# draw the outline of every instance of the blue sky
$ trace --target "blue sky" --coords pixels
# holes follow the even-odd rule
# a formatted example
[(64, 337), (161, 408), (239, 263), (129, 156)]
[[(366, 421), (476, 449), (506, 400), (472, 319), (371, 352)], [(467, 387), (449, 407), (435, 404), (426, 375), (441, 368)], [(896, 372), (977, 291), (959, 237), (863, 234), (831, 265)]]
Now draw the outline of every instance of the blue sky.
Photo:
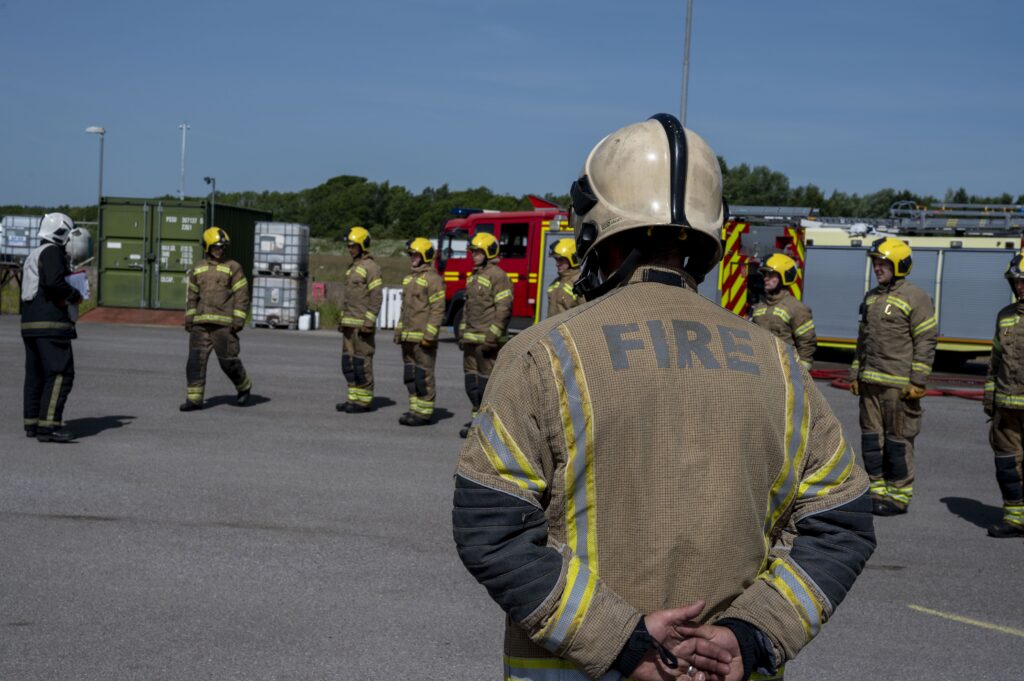
[[(447, 182), (453, 189), (484, 185), (502, 193), (566, 192), (589, 149), (603, 134), (662, 110), (678, 114), (686, 0), (417, 0), (249, 2), (0, 0), (0, 203), (83, 205), (95, 201), (99, 139), (82, 131), (91, 124), (106, 127), (104, 194), (139, 197), (178, 192), (181, 121), (189, 122), (185, 193), (205, 194), (204, 175), (216, 176), (219, 190), (300, 190), (345, 173), (403, 185), (415, 192)], [(1024, 45), (1024, 3), (1000, 0), (974, 2), (695, 0), (688, 121), (730, 163), (764, 164), (787, 174), (794, 185), (814, 182), (824, 189), (863, 193), (890, 186), (939, 195), (962, 184), (975, 194), (1024, 193), (1021, 179)]]

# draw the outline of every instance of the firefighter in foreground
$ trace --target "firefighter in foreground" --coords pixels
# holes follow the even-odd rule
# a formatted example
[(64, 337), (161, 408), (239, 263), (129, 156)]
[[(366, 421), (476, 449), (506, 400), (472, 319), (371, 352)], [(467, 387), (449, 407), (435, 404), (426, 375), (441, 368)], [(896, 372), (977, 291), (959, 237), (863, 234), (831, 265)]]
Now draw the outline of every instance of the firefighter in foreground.
[(371, 410), (374, 393), (373, 358), (375, 351), (375, 335), (377, 319), (382, 303), (382, 281), (380, 268), (370, 253), (371, 239), (369, 232), (361, 226), (354, 226), (347, 235), (347, 246), (353, 262), (346, 272), (343, 313), (338, 327), (343, 334), (342, 371), (348, 385), (347, 401), (336, 405), (338, 411), (349, 413), (364, 413)]
[(180, 407), (181, 412), (201, 409), (203, 405), (207, 364), (211, 349), (215, 352), (221, 367), (237, 391), (236, 404), (243, 406), (248, 403), (253, 384), (239, 358), (240, 350), (238, 332), (243, 329), (248, 315), (249, 299), (248, 282), (240, 265), (235, 260), (225, 260), (225, 251), (230, 242), (228, 234), (214, 225), (203, 232), (205, 259), (189, 272), (185, 321), (185, 328), (189, 335), (189, 352), (186, 366), (187, 384), (187, 399)]
[(430, 424), (435, 404), (435, 382), (434, 373), (437, 355), (439, 329), (442, 324), (445, 306), (445, 287), (441, 277), (432, 265), (437, 250), (427, 238), (419, 237), (407, 242), (407, 253), (410, 257), (411, 272), (404, 278), (401, 314), (395, 330), (394, 341), (401, 345), (404, 370), (404, 382), (409, 393), (409, 411), (400, 417), (399, 423), (408, 426), (421, 426)]
[(574, 240), (567, 238), (558, 241), (552, 245), (550, 255), (555, 259), (558, 276), (547, 288), (548, 299), (547, 316), (550, 317), (577, 306), (583, 302), (582, 298), (575, 292), (573, 288), (579, 276), (579, 265), (576, 253), (576, 246)]
[[(507, 330), (511, 315), (513, 296), (512, 284), (507, 274), (494, 262), (499, 254), (499, 243), (492, 233), (480, 232), (474, 236), (470, 243), (470, 250), (474, 263), (474, 269), (467, 279), (463, 317), (460, 327), (460, 345), (463, 350), (465, 389), (471, 403), (473, 419), (477, 415), (485, 389), (501, 345), (507, 341)], [(468, 422), (460, 431), (460, 436), (466, 438), (472, 422)]]
[(1024, 365), (1024, 292), (1024, 256), (1018, 254), (1013, 257), (1004, 275), (1017, 301), (998, 312), (984, 395), (984, 412), (991, 417), (990, 443), (995, 455), (996, 476), (1003, 501), (1003, 519), (988, 529), (988, 536), (1003, 538), (1024, 536), (1024, 440), (1024, 374), (1021, 370)]
[(69, 216), (59, 213), (50, 213), (42, 218), (38, 234), (40, 245), (30, 253), (23, 264), (21, 296), (21, 332), (26, 355), (23, 415), (26, 436), (35, 438), (41, 442), (67, 442), (73, 439), (73, 434), (62, 427), (63, 410), (73, 384), (75, 372), (71, 340), (77, 337), (73, 307), (82, 300), (81, 294), (66, 281), (65, 277), (71, 273), (65, 248), (77, 228)]
[(768, 330), (788, 344), (795, 347), (801, 363), (807, 370), (812, 369), (813, 357), (817, 345), (811, 309), (793, 296), (788, 289), (796, 282), (797, 272), (797, 263), (791, 258), (778, 252), (769, 257), (760, 270), (763, 277), (766, 296), (765, 301), (754, 306), (750, 319), (757, 325)]
[(927, 379), (932, 370), (937, 336), (937, 322), (932, 301), (924, 291), (905, 279), (912, 267), (912, 250), (904, 241), (891, 237), (876, 239), (868, 251), (878, 286), (867, 293), (860, 307), (860, 323), (855, 358), (850, 370), (850, 391), (859, 396), (862, 455), (869, 476), (874, 515), (889, 516), (906, 513), (913, 494), (914, 468), (914, 441), (919, 432), (922, 413), (921, 398), (925, 396)]
[(867, 480), (828, 405), (789, 346), (700, 296), (695, 287), (721, 257), (720, 231), (725, 217), (719, 164), (710, 146), (668, 114), (612, 132), (591, 151), (572, 190), (571, 222), (582, 261), (580, 288), (588, 303), (523, 331), (502, 350), (485, 400), (460, 455), (455, 482), (453, 530), (461, 560), (510, 618), (505, 640), (505, 679), (596, 679), (610, 671), (638, 680), (690, 674), (734, 681), (755, 672), (775, 674), (809, 642), (847, 594), (875, 546)]

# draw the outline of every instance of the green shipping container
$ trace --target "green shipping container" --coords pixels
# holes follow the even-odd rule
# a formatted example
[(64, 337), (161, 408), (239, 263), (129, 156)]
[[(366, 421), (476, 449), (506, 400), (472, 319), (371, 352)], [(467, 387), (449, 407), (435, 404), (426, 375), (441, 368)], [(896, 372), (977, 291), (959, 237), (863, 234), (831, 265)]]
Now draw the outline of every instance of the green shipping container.
[(205, 200), (143, 199), (104, 197), (100, 203), (98, 302), (99, 306), (162, 309), (185, 309), (188, 270), (203, 257), (202, 233), (210, 223), (211, 208), (217, 225), (227, 232), (231, 240), (226, 256), (239, 262), (251, 282), (254, 247), (254, 229), (256, 222), (270, 220), (271, 213), (223, 205), (213, 206)]

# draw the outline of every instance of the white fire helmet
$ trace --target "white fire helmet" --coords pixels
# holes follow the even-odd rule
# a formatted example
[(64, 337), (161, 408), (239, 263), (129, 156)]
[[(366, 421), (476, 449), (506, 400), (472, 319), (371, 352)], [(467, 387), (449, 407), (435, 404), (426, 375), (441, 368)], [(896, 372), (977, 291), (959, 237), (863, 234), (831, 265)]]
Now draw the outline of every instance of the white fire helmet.
[(43, 216), (41, 221), (38, 233), (39, 241), (47, 241), (62, 246), (66, 245), (75, 227), (73, 220), (68, 216), (62, 213), (50, 213)]
[[(680, 238), (688, 240), (685, 270), (699, 282), (722, 257), (721, 230), (727, 217), (727, 209), (723, 201), (721, 170), (715, 153), (699, 135), (685, 127), (671, 114), (658, 114), (645, 121), (621, 128), (601, 140), (588, 155), (579, 179), (572, 184), (570, 222), (574, 232), (579, 256), (586, 261), (595, 247), (611, 236), (639, 228), (677, 227), (681, 229)], [(584, 263), (584, 271), (596, 272), (596, 257)], [(621, 272), (618, 283), (631, 272)]]

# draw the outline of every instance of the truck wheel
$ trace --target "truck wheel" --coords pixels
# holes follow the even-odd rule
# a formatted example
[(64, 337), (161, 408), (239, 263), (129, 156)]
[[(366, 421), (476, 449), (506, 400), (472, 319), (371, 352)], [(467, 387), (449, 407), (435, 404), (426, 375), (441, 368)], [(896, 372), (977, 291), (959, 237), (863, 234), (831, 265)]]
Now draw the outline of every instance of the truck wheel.
[(453, 317), (452, 331), (453, 336), (457, 342), (461, 342), (461, 333), (460, 329), (463, 318), (463, 309), (461, 306), (455, 313)]

